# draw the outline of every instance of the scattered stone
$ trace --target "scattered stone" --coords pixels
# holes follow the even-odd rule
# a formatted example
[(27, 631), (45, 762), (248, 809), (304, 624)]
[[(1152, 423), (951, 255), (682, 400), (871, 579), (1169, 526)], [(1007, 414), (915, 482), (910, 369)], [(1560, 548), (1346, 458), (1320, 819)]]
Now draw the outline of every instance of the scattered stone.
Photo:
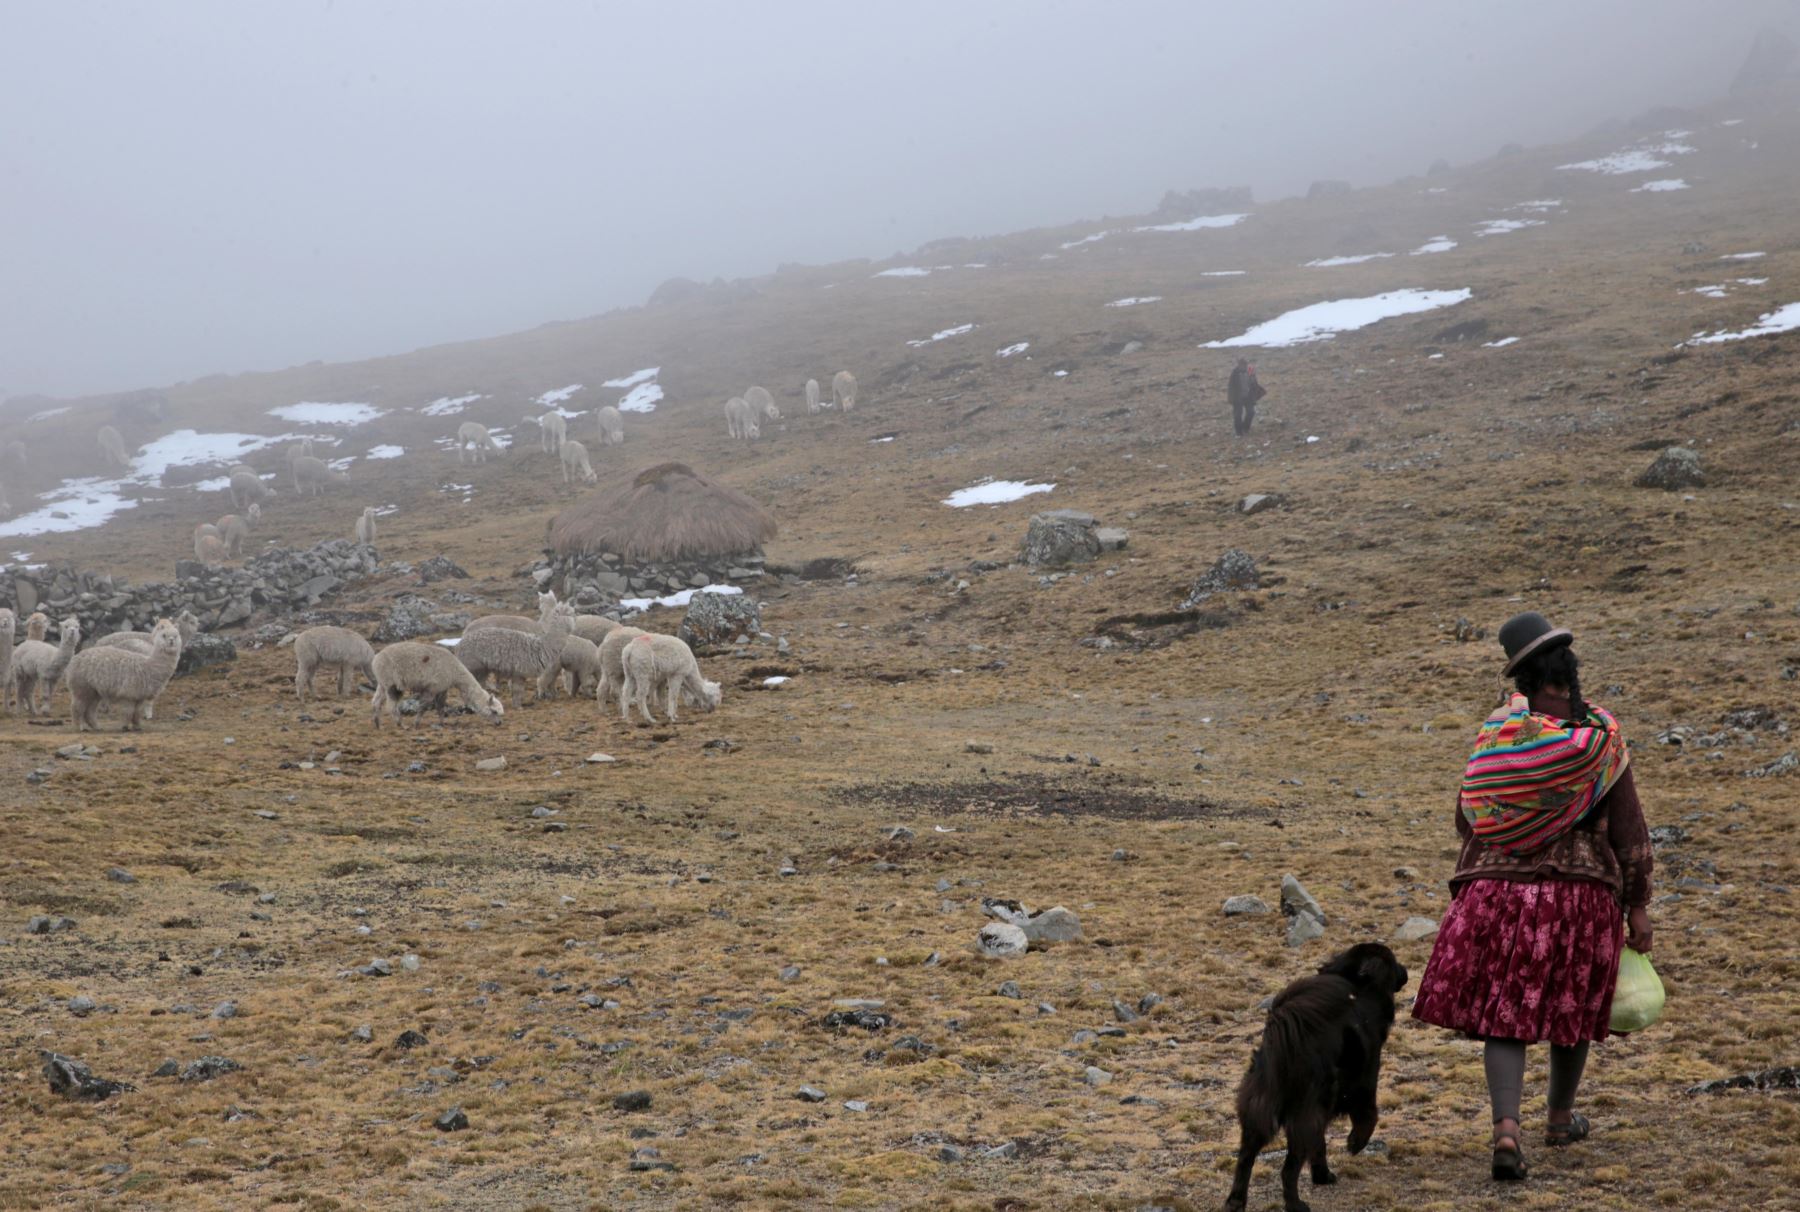
[(1419, 878), (1418, 870), (1408, 866), (1394, 868), (1392, 874), (1395, 879), (1407, 882), (1417, 882)]
[(1023, 995), (1019, 985), (1016, 981), (1008, 980), (1000, 984), (996, 991), (996, 996), (1012, 999), (1022, 999)]
[(180, 1063), (174, 1058), (167, 1058), (149, 1075), (154, 1078), (169, 1077), (177, 1077), (180, 1071)]
[(1139, 1017), (1138, 1013), (1115, 997), (1111, 1001), (1111, 1007), (1117, 1021), (1126, 1024), (1136, 1022)]
[(434, 1121), (434, 1125), (437, 1130), (444, 1132), (453, 1132), (465, 1130), (469, 1127), (469, 1120), (460, 1105), (449, 1109), (440, 1114)]
[(97, 1002), (92, 998), (85, 995), (78, 995), (68, 1000), (67, 1008), (70, 1012), (79, 1016), (83, 1016), (97, 1009)]
[(395, 1046), (406, 1051), (429, 1044), (429, 1038), (422, 1030), (408, 1028), (395, 1039)]
[(1716, 1093), (1727, 1090), (1746, 1089), (1765, 1091), (1800, 1089), (1800, 1066), (1780, 1066), (1700, 1083), (1689, 1088), (1688, 1094), (1703, 1094)]
[(473, 768), (478, 772), (493, 772), (502, 771), (507, 768), (507, 759), (503, 756), (478, 760)]
[(1286, 497), (1282, 494), (1259, 494), (1246, 495), (1239, 503), (1239, 511), (1246, 515), (1252, 515), (1286, 505)]
[(391, 976), (393, 969), (391, 962), (384, 958), (377, 957), (367, 964), (356, 969), (359, 974), (366, 976), (382, 977)]
[(1028, 567), (1061, 566), (1092, 561), (1100, 554), (1101, 544), (1096, 531), (1096, 520), (1092, 515), (1072, 509), (1055, 509), (1036, 514), (1030, 518), (1022, 549), (1022, 560)]
[(350, 1034), (351, 1041), (359, 1043), (372, 1043), (372, 1026), (365, 1024), (355, 1027)]
[(228, 1073), (239, 1071), (242, 1067), (239, 1063), (221, 1056), (203, 1056), (185, 1066), (179, 1076), (179, 1080), (185, 1082), (198, 1082), (209, 1081)]
[(1184, 610), (1192, 609), (1205, 600), (1220, 593), (1255, 589), (1260, 586), (1260, 578), (1254, 558), (1244, 551), (1233, 548), (1223, 553), (1210, 569), (1196, 580), (1189, 593), (1179, 607)]
[(809, 1085), (803, 1085), (796, 1092), (795, 1097), (802, 1101), (813, 1103), (819, 1103), (825, 1101), (827, 1097), (825, 1092)]
[[(194, 635), (188, 643), (184, 644), (177, 665), (177, 675), (190, 674), (208, 666), (229, 663), (236, 660), (237, 650), (234, 642), (222, 636), (205, 632), (201, 632)], [(247, 609), (239, 618), (249, 617)]]
[(1744, 777), (1753, 778), (1763, 778), (1783, 776), (1800, 770), (1800, 757), (1791, 751), (1764, 765), (1745, 770)]
[(1223, 904), (1223, 912), (1227, 917), (1265, 915), (1273, 911), (1260, 897), (1248, 894), (1239, 894), (1226, 899)]
[(1140, 998), (1136, 1008), (1139, 1015), (1147, 1015), (1164, 1002), (1164, 998), (1159, 994), (1153, 992), (1145, 994)]
[(1690, 837), (1689, 831), (1678, 825), (1669, 824), (1652, 827), (1649, 831), (1649, 836), (1654, 848), (1669, 845), (1677, 845), (1687, 842)]
[(414, 568), (422, 583), (427, 584), (446, 579), (469, 579), (469, 574), (445, 555), (438, 554), (421, 562)]
[(915, 832), (910, 828), (902, 825), (897, 825), (888, 830), (886, 837), (889, 842), (900, 842), (914, 840), (916, 836)]
[(991, 754), (995, 751), (993, 744), (988, 742), (972, 741), (966, 741), (964, 748), (965, 753), (984, 755)]
[(845, 1109), (854, 1113), (863, 1113), (869, 1111), (869, 1102), (862, 1100), (847, 1100), (842, 1104)]
[(618, 1094), (613, 1097), (612, 1104), (615, 1110), (626, 1113), (632, 1113), (649, 1110), (652, 1104), (652, 1095), (648, 1091), (636, 1090)]
[(1407, 918), (1395, 932), (1394, 937), (1397, 941), (1408, 942), (1421, 940), (1437, 933), (1439, 929), (1437, 921), (1428, 917), (1414, 915)]
[(758, 600), (751, 594), (694, 593), (677, 632), (678, 636), (692, 648), (713, 647), (730, 644), (738, 635), (757, 635), (763, 631)]
[(612, 755), (602, 752), (596, 752), (588, 756), (584, 761), (589, 764), (605, 764), (617, 761)]
[(778, 975), (780, 980), (785, 983), (790, 983), (800, 977), (801, 973), (800, 967), (793, 965), (787, 965), (782, 968)]
[(220, 1020), (232, 1019), (238, 1015), (238, 1006), (236, 1002), (227, 1000), (217, 1005), (211, 1013), (212, 1018)]
[(1009, 1141), (984, 1151), (984, 1156), (998, 1160), (1006, 1160), (1015, 1157), (1019, 1151), (1019, 1147), (1016, 1142)]
[(1100, 545), (1100, 549), (1104, 553), (1123, 550), (1128, 546), (1129, 532), (1123, 528), (1101, 527), (1095, 530), (1095, 535)]
[(401, 965), (406, 972), (416, 972), (420, 969), (421, 963), (420, 958), (414, 954), (409, 953), (402, 956)]
[(1098, 1087), (1108, 1084), (1112, 1079), (1111, 1073), (1096, 1066), (1089, 1066), (1085, 1068), (1083, 1081), (1091, 1087)]
[(1072, 911), (1060, 905), (1029, 916), (1021, 925), (1029, 943), (1044, 944), (1074, 941), (1082, 938), (1082, 930), (1078, 916)]
[(91, 1071), (87, 1065), (73, 1058), (49, 1051), (42, 1051), (43, 1071), (52, 1093), (78, 1101), (101, 1101), (116, 1094), (134, 1091), (136, 1087), (128, 1083), (97, 1077)]
[(1290, 919), (1286, 942), (1289, 947), (1296, 947), (1324, 935), (1324, 927), (1317, 919), (1306, 913), (1300, 913)]
[(1029, 948), (1029, 940), (1024, 930), (1007, 922), (990, 922), (981, 928), (977, 941), (979, 947), (984, 954), (995, 957), (1011, 957), (1025, 954)]
[(822, 1021), (827, 1029), (842, 1030), (849, 1028), (859, 1028), (870, 1031), (882, 1030), (893, 1024), (892, 1015), (869, 1009), (850, 1009), (848, 1010), (835, 1010), (827, 1014)]
[(1634, 480), (1635, 486), (1673, 491), (1689, 487), (1703, 487), (1707, 483), (1698, 452), (1688, 447), (1672, 446), (1663, 450), (1646, 470)]
[(965, 1157), (963, 1150), (951, 1144), (942, 1144), (937, 1151), (937, 1157), (940, 1162), (947, 1164), (961, 1163)]
[(1322, 908), (1316, 900), (1293, 874), (1284, 874), (1281, 883), (1281, 906), (1283, 913), (1291, 917), (1300, 914), (1308, 914), (1317, 919), (1320, 924), (1326, 924), (1326, 916)]

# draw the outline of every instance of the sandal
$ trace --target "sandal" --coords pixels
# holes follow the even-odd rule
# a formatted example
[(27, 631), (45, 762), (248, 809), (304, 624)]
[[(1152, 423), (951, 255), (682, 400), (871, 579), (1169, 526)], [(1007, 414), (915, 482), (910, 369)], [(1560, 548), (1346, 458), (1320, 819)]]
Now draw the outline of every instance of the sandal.
[(1492, 1154), (1491, 1173), (1493, 1180), (1503, 1182), (1515, 1182), (1525, 1180), (1528, 1172), (1516, 1134), (1503, 1133), (1495, 1140)]
[(1570, 1122), (1565, 1124), (1552, 1123), (1548, 1125), (1546, 1133), (1546, 1145), (1554, 1147), (1563, 1147), (1585, 1139), (1590, 1135), (1591, 1129), (1590, 1121), (1578, 1112), (1571, 1112)]

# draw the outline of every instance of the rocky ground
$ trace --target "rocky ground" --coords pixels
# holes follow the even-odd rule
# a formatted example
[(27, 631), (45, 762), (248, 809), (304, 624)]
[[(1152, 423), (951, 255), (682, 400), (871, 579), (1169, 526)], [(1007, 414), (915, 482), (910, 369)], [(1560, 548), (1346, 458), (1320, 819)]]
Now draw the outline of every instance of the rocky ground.
[[(1386, 939), (1417, 974), (1454, 860), (1453, 788), (1470, 732), (1495, 695), (1499, 621), (1535, 607), (1576, 630), (1589, 692), (1621, 716), (1659, 839), (1655, 959), (1670, 992), (1663, 1024), (1597, 1050), (1584, 1096), (1594, 1140), (1554, 1154), (1528, 1136), (1529, 1187), (1491, 1188), (1479, 1047), (1401, 1018), (1389, 1047), (1377, 1144), (1309, 1198), (1317, 1209), (1792, 1207), (1800, 1113), (1791, 1091), (1690, 1092), (1698, 1083), (1793, 1063), (1800, 665), (1800, 335), (1675, 349), (1696, 331), (1742, 327), (1800, 292), (1793, 109), (1668, 116), (1695, 131), (1683, 193), (1629, 194), (1633, 180), (1555, 170), (1638, 137), (1629, 131), (1349, 196), (1265, 206), (1238, 228), (1069, 243), (1127, 220), (1007, 237), (919, 258), (988, 268), (877, 280), (868, 264), (791, 272), (714, 297), (373, 363), (195, 383), (168, 391), (180, 423), (247, 426), (276, 403), (374, 397), (398, 410), (455, 391), (489, 391), (484, 420), (512, 422), (531, 393), (660, 363), (669, 398), (601, 463), (602, 480), (679, 457), (768, 503), (782, 524), (771, 567), (844, 559), (825, 579), (771, 576), (755, 588), (769, 637), (705, 658), (726, 691), (721, 711), (645, 728), (567, 698), (525, 707), (496, 728), (464, 714), (408, 732), (370, 730), (365, 698), (296, 702), (290, 653), (241, 631), (238, 658), (177, 679), (144, 735), (74, 735), (66, 716), (0, 721), (0, 1015), (0, 1207), (982, 1208), (1217, 1206), (1236, 1139), (1231, 1100), (1271, 993), (1354, 940)], [(427, 445), (454, 423), (396, 410), (358, 440), (407, 443), (408, 457), (353, 467), (351, 490), (274, 507), (259, 541), (299, 547), (346, 534), (364, 503), (385, 504), (380, 572), (318, 608), (371, 630), (409, 593), (444, 611), (527, 608), (545, 520), (572, 495), (532, 451), (470, 469)], [(1472, 289), (1466, 304), (1255, 357), (1270, 394), (1251, 439), (1234, 440), (1222, 388), (1234, 351), (1196, 349), (1300, 304), (1409, 286)], [(33, 558), (165, 580), (202, 505), (173, 494), (93, 530), (32, 543)], [(1062, 572), (1017, 563), (1030, 514), (1063, 506), (1129, 531), (1127, 546)], [(989, 898), (1070, 910), (1081, 936), (998, 959), (978, 946)], [(778, 385), (788, 418), (752, 448), (729, 444), (718, 402), (753, 380)], [(805, 418), (797, 385), (847, 364), (864, 382), (857, 413)], [(96, 1102), (52, 1092), (45, 1049), (136, 1087)], [(1014, 504), (953, 511), (938, 501), (986, 475), (1057, 485)], [(1664, 446), (1697, 450), (1705, 483), (1666, 489), (1635, 484)], [(1292, 874), (1323, 908), (1321, 937), (1291, 944), (1281, 885)], [(1549, 197), (1545, 226), (1478, 238), (1471, 225)], [(392, 567), (444, 554), (471, 575), (432, 582)], [(1766, 278), (1721, 300), (1684, 291), (1737, 276)], [(1301, 262), (1380, 249), (1400, 256), (1328, 269)], [(1257, 1173), (1252, 1207), (1280, 1206), (1273, 1165)], [(1527, 1119), (1542, 1118), (1543, 1055), (1528, 1075)], [(1444, 231), (1460, 248), (1412, 259), (1404, 251)], [(77, 474), (79, 407), (59, 448)], [(1717, 258), (1757, 250), (1753, 275)], [(967, 337), (905, 345), (964, 322)], [(1244, 895), (1270, 912), (1226, 913)]]

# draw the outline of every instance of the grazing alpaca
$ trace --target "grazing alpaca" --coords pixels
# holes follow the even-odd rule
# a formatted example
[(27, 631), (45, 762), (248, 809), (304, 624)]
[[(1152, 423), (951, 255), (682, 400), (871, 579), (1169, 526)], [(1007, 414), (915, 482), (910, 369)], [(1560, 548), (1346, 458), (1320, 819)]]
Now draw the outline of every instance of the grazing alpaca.
[(858, 388), (856, 378), (848, 370), (842, 370), (833, 375), (832, 386), (835, 404), (842, 411), (847, 412), (853, 410), (855, 406)]
[(677, 637), (658, 634), (644, 634), (633, 638), (622, 647), (621, 658), (623, 684), (621, 692), (621, 716), (628, 721), (631, 706), (635, 705), (649, 724), (658, 723), (649, 708), (650, 700), (659, 696), (665, 700), (665, 713), (670, 723), (677, 720), (677, 701), (684, 693), (710, 712), (716, 709), (721, 699), (721, 689), (718, 683), (704, 680), (689, 646)]
[(243, 545), (250, 533), (256, 520), (260, 518), (260, 507), (252, 504), (247, 518), (234, 514), (228, 514), (221, 517), (216, 524), (217, 532), (225, 544), (227, 555), (231, 558), (241, 558)]
[(310, 694), (317, 698), (313, 680), (320, 669), (333, 669), (337, 676), (337, 693), (339, 697), (354, 690), (355, 673), (361, 672), (375, 682), (374, 652), (368, 641), (359, 634), (346, 628), (334, 626), (314, 626), (298, 635), (294, 645), (297, 667), (295, 682), (297, 696), (303, 703)]
[(603, 447), (622, 444), (624, 440), (624, 431), (622, 415), (616, 407), (608, 406), (598, 410), (597, 418), (600, 435), (600, 443)]
[(96, 435), (97, 443), (106, 461), (117, 470), (124, 470), (129, 468), (131, 461), (119, 431), (111, 425), (101, 426)]
[(597, 482), (597, 477), (592, 468), (585, 446), (577, 440), (568, 439), (560, 446), (560, 456), (564, 484), (571, 483), (571, 471), (576, 471), (583, 482), (591, 484)]
[(72, 708), (79, 732), (98, 729), (96, 714), (100, 707), (129, 704), (131, 709), (123, 725), (124, 731), (141, 730), (146, 711), (174, 673), (181, 651), (181, 637), (175, 624), (163, 618), (151, 632), (151, 653), (148, 657), (122, 647), (95, 647), (75, 655), (67, 669)]
[(464, 463), (466, 454), (469, 463), (485, 465), (489, 452), (498, 453), (503, 449), (492, 436), (486, 426), (471, 420), (459, 425), (457, 433), (459, 464)]
[(541, 430), (541, 447), (544, 453), (556, 453), (560, 451), (563, 443), (567, 437), (567, 428), (566, 419), (557, 411), (552, 410), (536, 418)]
[(771, 395), (765, 388), (758, 386), (751, 386), (742, 397), (752, 410), (752, 414), (760, 421), (764, 419), (779, 420), (780, 414)]
[(277, 495), (275, 490), (265, 483), (257, 473), (247, 468), (234, 468), (230, 475), (230, 491), (234, 507), (240, 509), (259, 509), (259, 502), (271, 499)]
[(450, 690), (456, 690), (467, 707), (498, 724), (503, 721), (504, 707), (498, 698), (488, 693), (452, 652), (438, 645), (407, 641), (390, 645), (376, 654), (372, 665), (376, 687), (371, 699), (373, 726), (379, 729), (383, 713), (391, 713), (398, 727), (401, 722), (401, 702), (408, 694), (417, 696), (422, 704), (435, 704), (441, 717), (445, 714), (445, 698)]
[(296, 492), (301, 495), (322, 495), (327, 484), (347, 484), (349, 480), (348, 474), (331, 469), (323, 460), (314, 457), (302, 455), (293, 458), (290, 465)]
[(725, 411), (728, 423), (728, 433), (734, 439), (746, 441), (754, 440), (760, 436), (760, 428), (749, 404), (742, 397), (733, 397), (725, 404)]
[(810, 377), (805, 384), (805, 396), (808, 414), (816, 414), (821, 411), (821, 390), (818, 381)]

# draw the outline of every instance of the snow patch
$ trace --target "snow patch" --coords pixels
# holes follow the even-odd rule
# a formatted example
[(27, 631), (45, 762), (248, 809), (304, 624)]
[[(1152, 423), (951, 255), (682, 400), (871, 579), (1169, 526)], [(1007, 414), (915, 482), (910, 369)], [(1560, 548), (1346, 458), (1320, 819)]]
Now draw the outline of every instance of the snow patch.
[(1537, 213), (1544, 213), (1561, 208), (1563, 204), (1562, 199), (1534, 199), (1515, 204), (1507, 209)]
[(364, 457), (370, 460), (384, 460), (398, 458), (404, 454), (404, 448), (398, 445), (382, 444), (374, 447), (367, 451)]
[(766, 677), (763, 681), (763, 686), (773, 687), (785, 684), (791, 680), (791, 677), (780, 675)]
[(447, 647), (455, 647), (460, 644), (461, 637), (456, 637), (452, 638), (446, 638), (435, 640), (436, 644)]
[(1724, 284), (1712, 284), (1695, 287), (1690, 292), (1717, 299), (1727, 298), (1729, 293), (1728, 287)]
[(1630, 191), (1631, 192), (1672, 192), (1691, 188), (1684, 179), (1674, 178), (1672, 179), (1660, 179), (1648, 181)]
[(619, 606), (627, 612), (639, 612), (647, 610), (654, 606), (673, 607), (684, 607), (690, 604), (695, 593), (711, 593), (729, 596), (743, 594), (742, 588), (722, 584), (715, 584), (693, 589), (688, 589), (662, 597), (629, 598), (621, 599)]
[(1760, 317), (1757, 324), (1745, 329), (1734, 332), (1723, 330), (1709, 334), (1697, 334), (1686, 343), (1691, 344), (1710, 344), (1741, 340), (1800, 329), (1800, 302), (1785, 305)]
[(1476, 225), (1475, 234), (1479, 237), (1492, 236), (1544, 225), (1545, 221), (1534, 219), (1487, 219)]
[(547, 407), (561, 404), (569, 399), (576, 393), (582, 389), (583, 385), (578, 383), (558, 389), (547, 391), (537, 398), (537, 403)]
[(1110, 231), (1103, 231), (1072, 241), (1064, 243), (1059, 246), (1062, 250), (1067, 250), (1103, 240), (1114, 233)]
[(1769, 279), (1765, 277), (1758, 278), (1754, 277), (1750, 278), (1741, 278), (1734, 280), (1739, 284), (1751, 286), (1759, 286), (1767, 283)]
[(453, 415), (464, 411), (469, 404), (484, 397), (480, 392), (457, 397), (442, 397), (427, 404), (420, 410), (423, 415), (432, 416), (442, 416)]
[(1365, 297), (1325, 301), (1290, 311), (1254, 327), (1237, 337), (1202, 344), (1200, 348), (1261, 347), (1282, 347), (1334, 338), (1338, 333), (1362, 328), (1387, 318), (1418, 313), (1458, 304), (1472, 297), (1471, 289), (1429, 290), (1410, 288)]
[(649, 367), (620, 378), (605, 381), (603, 386), (628, 390), (616, 405), (620, 412), (648, 413), (654, 411), (656, 404), (664, 398), (664, 392), (655, 381), (660, 372), (660, 367)]
[(70, 406), (62, 406), (39, 411), (26, 418), (27, 422), (35, 422), (47, 420), (70, 411)]
[(1022, 353), (1029, 349), (1029, 342), (1020, 342), (1000, 349), (996, 351), (996, 357), (1007, 358)]
[(1128, 297), (1108, 302), (1104, 306), (1114, 308), (1122, 308), (1162, 301), (1162, 296), (1143, 296), (1139, 297)]
[(1516, 336), (1510, 336), (1483, 343), (1483, 347), (1490, 348), (1503, 348), (1518, 342), (1520, 338)]
[(1659, 159), (1647, 149), (1629, 149), (1606, 156), (1557, 166), (1558, 170), (1586, 171), (1609, 175), (1622, 175), (1670, 167), (1671, 161)]
[(1206, 229), (1234, 226), (1248, 217), (1248, 213), (1239, 213), (1196, 217), (1185, 221), (1135, 227), (1131, 230), (1138, 233), (1153, 232), (1189, 232)]
[(270, 414), (282, 419), (305, 424), (344, 425), (351, 426), (363, 424), (380, 417), (386, 411), (365, 403), (301, 402), (293, 405), (281, 406), (269, 410)]
[(1304, 263), (1303, 267), (1315, 268), (1332, 267), (1364, 263), (1372, 260), (1393, 257), (1392, 253), (1381, 252), (1376, 253), (1353, 255), (1343, 255), (1314, 260)]
[(1751, 260), (1763, 258), (1768, 254), (1762, 251), (1747, 252), (1731, 254), (1727, 254), (1720, 257), (1721, 260)]
[(1719, 125), (1723, 127), (1730, 127), (1742, 124), (1744, 119), (1728, 119), (1720, 121)]
[(1248, 272), (1241, 270), (1223, 270), (1221, 271), (1203, 271), (1201, 276), (1214, 277), (1243, 276)]
[(25, 537), (75, 531), (103, 525), (118, 514), (135, 506), (137, 502), (122, 496), (122, 482), (80, 477), (66, 482), (40, 497), (47, 503), (40, 508), (0, 523), (0, 537)]
[(960, 508), (978, 505), (994, 505), (1018, 500), (1030, 495), (1050, 492), (1055, 488), (1055, 483), (1034, 483), (1006, 480), (995, 481), (990, 479), (957, 491), (942, 500), (942, 504), (955, 508)]
[(1414, 256), (1441, 253), (1453, 250), (1458, 246), (1458, 242), (1447, 236), (1433, 236), (1425, 243), (1409, 253)]
[(977, 327), (974, 323), (968, 323), (942, 330), (925, 339), (909, 340), (905, 343), (911, 347), (921, 347), (927, 344), (966, 334), (972, 331)]
[(930, 268), (906, 266), (908, 267), (896, 267), (877, 272), (871, 276), (875, 278), (888, 277), (897, 277), (904, 278), (929, 276), (931, 272)]

